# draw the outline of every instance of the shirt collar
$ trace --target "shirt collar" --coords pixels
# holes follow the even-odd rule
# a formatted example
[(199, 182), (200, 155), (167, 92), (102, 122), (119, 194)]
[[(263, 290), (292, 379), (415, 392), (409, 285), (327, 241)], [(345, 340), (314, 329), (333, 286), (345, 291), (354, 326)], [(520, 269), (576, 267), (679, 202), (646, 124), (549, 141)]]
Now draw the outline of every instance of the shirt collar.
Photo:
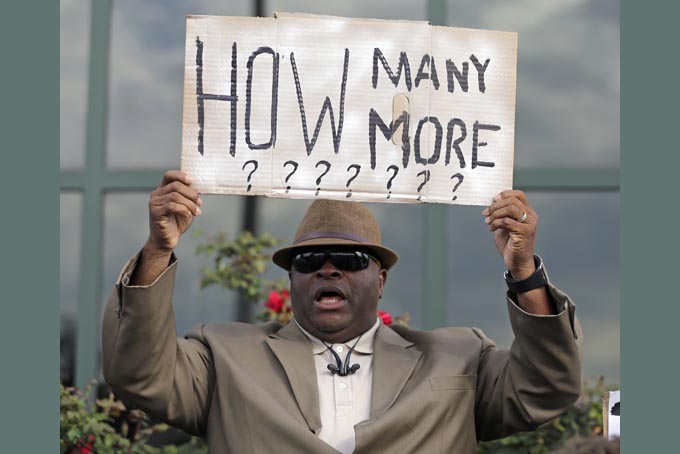
[[(372, 354), (373, 352), (374, 339), (377, 330), (380, 325), (381, 321), (380, 317), (376, 317), (376, 321), (372, 327), (362, 334), (357, 344), (354, 348), (354, 351), (363, 354)], [(312, 346), (312, 350), (315, 355), (323, 353), (327, 350), (327, 346), (320, 340), (306, 331), (297, 321), (294, 317), (293, 319), (296, 324), (309, 340)], [(357, 337), (341, 344), (349, 348), (357, 341)], [(328, 344), (332, 346), (338, 344)]]

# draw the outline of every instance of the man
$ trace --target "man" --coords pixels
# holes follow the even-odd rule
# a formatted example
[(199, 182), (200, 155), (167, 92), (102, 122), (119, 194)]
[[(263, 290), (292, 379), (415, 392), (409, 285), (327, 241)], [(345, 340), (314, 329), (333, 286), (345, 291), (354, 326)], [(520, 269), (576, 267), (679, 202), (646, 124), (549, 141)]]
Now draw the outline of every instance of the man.
[(503, 191), (483, 213), (507, 267), (508, 294), (506, 298), (515, 340), (509, 351), (498, 349), (479, 329), (446, 328), (428, 332), (382, 325), (375, 313), (391, 267), (400, 257), (381, 243), (380, 230), (369, 210), (359, 203), (318, 200), (311, 205), (299, 227), (293, 244), (274, 253), (273, 262), (289, 271), (294, 321), (282, 328), (279, 323), (200, 325), (183, 338), (177, 338), (171, 300), (177, 261), (172, 252), (203, 204), (188, 174), (170, 170), (149, 200), (150, 235), (143, 249), (123, 270), (106, 308), (103, 325), (104, 378), (124, 401), (191, 433), (205, 437), (213, 453), (474, 453), (478, 439), (493, 439), (516, 431), (529, 430), (561, 413), (579, 397), (581, 380), (581, 333), (570, 298), (548, 283), (542, 263), (533, 251), (538, 217), (521, 191)]

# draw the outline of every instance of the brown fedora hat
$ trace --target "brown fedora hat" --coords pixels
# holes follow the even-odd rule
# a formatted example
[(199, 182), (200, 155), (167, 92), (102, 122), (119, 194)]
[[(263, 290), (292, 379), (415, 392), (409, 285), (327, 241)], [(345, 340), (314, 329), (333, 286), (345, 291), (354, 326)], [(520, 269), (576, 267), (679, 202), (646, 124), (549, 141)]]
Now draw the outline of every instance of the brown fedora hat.
[(288, 271), (291, 269), (291, 262), (296, 250), (304, 247), (319, 246), (345, 246), (350, 245), (361, 246), (373, 251), (378, 257), (383, 267), (388, 270), (399, 260), (398, 254), (381, 244), (381, 235), (379, 226), (372, 213), (362, 203), (356, 202), (320, 199), (315, 201), (310, 205), (297, 230), (293, 244), (278, 250), (273, 254), (272, 259), (275, 264)]

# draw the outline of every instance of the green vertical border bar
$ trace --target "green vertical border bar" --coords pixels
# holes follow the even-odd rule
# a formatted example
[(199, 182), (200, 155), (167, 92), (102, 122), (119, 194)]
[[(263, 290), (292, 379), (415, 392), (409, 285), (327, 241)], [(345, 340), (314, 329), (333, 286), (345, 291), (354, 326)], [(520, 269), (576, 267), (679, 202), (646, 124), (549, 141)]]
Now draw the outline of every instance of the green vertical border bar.
[(58, 183), (59, 143), (59, 2), (44, 2), (38, 9), (34, 2), (5, 2), (2, 6), (0, 33), (0, 50), (3, 60), (0, 82), (4, 88), (2, 96), (2, 176), (0, 183), (3, 197), (0, 275), (2, 314), (0, 318), (0, 342), (3, 365), (0, 377), (0, 400), (3, 410), (0, 417), (1, 453), (33, 452), (38, 453), (58, 453), (59, 351), (59, 200)]
[(82, 235), (80, 270), (80, 279), (76, 341), (75, 385), (82, 388), (98, 376), (98, 344), (101, 270), (102, 228), (102, 178), (105, 172), (106, 132), (107, 126), (109, 45), (112, 1), (108, 0), (91, 1), (91, 17), (86, 128), (86, 153), (83, 180), (84, 186), (82, 220)]
[(621, 61), (622, 65), (621, 134), (622, 157), (621, 172), (622, 189), (621, 260), (621, 381), (623, 404), (622, 425), (622, 453), (629, 454), (649, 452), (662, 453), (678, 452), (677, 426), (679, 375), (678, 356), (678, 328), (680, 321), (680, 300), (678, 289), (680, 222), (678, 211), (678, 185), (680, 170), (680, 156), (677, 137), (680, 99), (677, 77), (680, 72), (680, 64), (677, 58), (679, 4), (675, 2), (640, 2), (625, 0), (621, 10)]
[[(430, 329), (440, 327), (446, 321), (446, 308), (447, 294), (446, 277), (447, 263), (445, 254), (446, 228), (446, 206), (439, 204), (432, 204), (425, 207), (425, 231), (424, 246), (425, 252), (424, 277), (424, 299), (423, 303), (424, 313), (424, 319), (423, 328)], [(446, 5), (445, 0), (428, 0), (428, 19), (432, 25), (446, 25)]]

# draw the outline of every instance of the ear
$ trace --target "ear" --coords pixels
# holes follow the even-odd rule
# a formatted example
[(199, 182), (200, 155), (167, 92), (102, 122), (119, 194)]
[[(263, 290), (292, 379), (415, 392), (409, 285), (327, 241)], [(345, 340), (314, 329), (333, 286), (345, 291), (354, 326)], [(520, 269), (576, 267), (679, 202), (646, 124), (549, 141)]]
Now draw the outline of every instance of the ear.
[(383, 292), (385, 284), (386, 284), (388, 274), (386, 270), (382, 268), (379, 271), (379, 298), (382, 297)]

